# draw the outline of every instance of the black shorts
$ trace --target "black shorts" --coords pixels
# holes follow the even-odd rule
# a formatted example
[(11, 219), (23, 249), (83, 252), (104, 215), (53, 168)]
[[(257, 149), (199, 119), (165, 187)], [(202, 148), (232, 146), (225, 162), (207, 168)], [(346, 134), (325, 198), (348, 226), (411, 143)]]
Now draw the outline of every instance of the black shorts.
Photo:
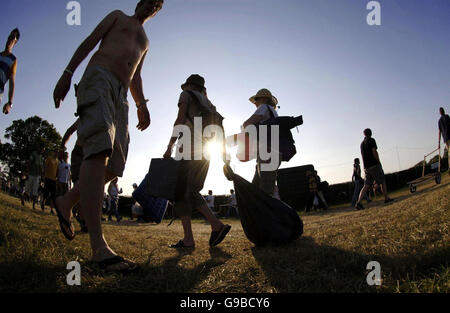
[(56, 181), (46, 178), (45, 177), (44, 189), (43, 194), (45, 199), (51, 196), (51, 199), (54, 200), (56, 199)]

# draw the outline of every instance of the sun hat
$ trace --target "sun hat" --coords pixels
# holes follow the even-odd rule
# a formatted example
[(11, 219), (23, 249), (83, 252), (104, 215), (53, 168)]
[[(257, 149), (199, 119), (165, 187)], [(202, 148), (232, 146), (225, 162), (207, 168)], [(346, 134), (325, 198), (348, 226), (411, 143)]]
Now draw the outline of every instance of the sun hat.
[(192, 74), (186, 81), (182, 86), (181, 84), (181, 88), (184, 90), (187, 84), (191, 84), (196, 85), (200, 87), (205, 88), (205, 79), (201, 76), (197, 74)]
[(252, 96), (249, 100), (251, 102), (255, 104), (256, 104), (256, 99), (259, 98), (266, 98), (271, 99), (273, 106), (276, 106), (278, 103), (278, 101), (276, 97), (272, 95), (272, 94), (268, 89), (262, 88), (264, 89), (259, 90), (256, 95)]

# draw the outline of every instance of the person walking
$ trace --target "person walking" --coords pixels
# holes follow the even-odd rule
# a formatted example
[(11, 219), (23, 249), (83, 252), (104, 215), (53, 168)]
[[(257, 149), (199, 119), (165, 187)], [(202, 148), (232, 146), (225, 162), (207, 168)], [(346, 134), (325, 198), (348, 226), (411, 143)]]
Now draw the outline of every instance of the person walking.
[[(243, 123), (243, 129), (250, 125), (254, 125), (258, 127), (258, 124), (262, 123), (270, 119), (278, 116), (276, 109), (278, 102), (277, 98), (267, 89), (260, 89), (257, 93), (248, 100), (255, 105), (257, 109), (249, 119)], [(267, 163), (271, 163), (271, 160), (262, 160), (258, 152), (256, 167), (254, 177), (251, 183), (257, 186), (267, 194), (273, 197), (277, 176), (277, 171), (281, 163), (281, 155), (279, 158), (278, 166), (276, 166), (275, 170), (265, 170), (262, 168), (262, 164)]]
[[(361, 175), (360, 159), (359, 158), (355, 158), (354, 160), (353, 169), (352, 181), (354, 185), (354, 191), (351, 204), (352, 207), (355, 207), (357, 200), (358, 202), (360, 192), (363, 187), (364, 181)], [(367, 191), (364, 195), (365, 200), (366, 199), (367, 203), (370, 203), (371, 201), (369, 197)]]
[[(184, 234), (184, 238), (171, 246), (173, 248), (191, 248), (195, 247), (195, 240), (192, 232), (191, 217), (193, 211), (198, 210), (206, 219), (211, 226), (211, 233), (209, 243), (211, 247), (216, 246), (222, 242), (230, 230), (232, 226), (223, 224), (213, 213), (200, 193), (203, 188), (209, 167), (209, 161), (204, 158), (203, 148), (208, 139), (197, 133), (193, 122), (195, 118), (202, 117), (202, 110), (207, 110), (211, 112), (216, 112), (216, 109), (206, 96), (205, 79), (199, 75), (193, 73), (181, 87), (183, 91), (180, 96), (178, 103), (178, 116), (173, 126), (184, 125), (189, 129), (190, 134), (183, 134), (183, 137), (188, 135), (191, 139), (191, 149), (190, 153), (186, 154), (183, 146), (183, 155), (187, 155), (188, 159), (182, 159), (182, 169), (186, 178), (186, 191), (184, 192), (183, 199), (174, 202), (174, 210), (180, 217), (182, 222)], [(171, 158), (173, 148), (179, 137), (177, 136), (170, 139), (166, 152), (164, 154), (165, 159)], [(199, 161), (195, 156), (203, 156)], [(199, 140), (195, 140), (195, 136), (199, 136)], [(181, 151), (177, 148), (177, 153)], [(199, 141), (200, 144), (194, 144)]]
[(78, 202), (89, 233), (93, 260), (100, 268), (110, 272), (130, 273), (140, 268), (137, 264), (118, 255), (109, 246), (103, 234), (101, 226), (101, 212), (105, 183), (122, 176), (128, 154), (129, 141), (128, 122), (129, 105), (126, 98), (129, 89), (136, 103), (138, 122), (137, 129), (143, 131), (150, 126), (150, 116), (144, 95), (141, 74), (145, 58), (149, 50), (149, 41), (142, 25), (155, 16), (162, 8), (164, 0), (142, 0), (137, 3), (133, 16), (128, 16), (118, 9), (107, 15), (86, 40), (79, 46), (55, 87), (53, 95), (56, 109), (58, 108), (70, 89), (72, 76), (80, 64), (100, 42), (99, 49), (91, 58), (80, 82), (77, 91), (78, 139), (83, 151), (79, 180), (71, 190), (62, 197), (56, 198), (56, 205), (61, 231), (68, 240), (73, 240), (75, 236), (73, 225), (70, 221), (72, 209)]
[(449, 174), (450, 176), (450, 150), (449, 152), (450, 146), (450, 117), (447, 113), (446, 115), (444, 108), (440, 107), (440, 114), (441, 116), (438, 123), (439, 135), (439, 150), (441, 147), (441, 134), (449, 156), (448, 158)]
[(118, 222), (119, 223), (122, 219), (118, 211), (119, 194), (123, 192), (121, 188), (119, 191), (119, 187), (117, 183), (118, 182), (118, 178), (114, 178), (110, 183), (108, 189), (108, 193), (110, 197), (110, 207), (108, 215), (108, 221), (112, 221), (112, 215), (115, 215), (117, 223)]
[(12, 108), (15, 89), (15, 79), (17, 68), (17, 59), (13, 53), (12, 54), (13, 49), (19, 40), (20, 34), (19, 30), (16, 28), (12, 30), (7, 40), (4, 51), (0, 53), (0, 103), (1, 105), (5, 85), (9, 80), (9, 86), (8, 101), (3, 107), (3, 114), (9, 114)]
[(365, 173), (365, 177), (364, 186), (360, 193), (358, 200), (355, 206), (357, 210), (365, 209), (361, 203), (364, 196), (374, 182), (380, 186), (385, 199), (385, 204), (395, 201), (388, 197), (387, 189), (384, 172), (382, 166), (379, 156), (377, 151), (378, 147), (374, 138), (372, 138), (372, 132), (369, 128), (364, 130), (364, 139), (360, 146), (364, 167)]

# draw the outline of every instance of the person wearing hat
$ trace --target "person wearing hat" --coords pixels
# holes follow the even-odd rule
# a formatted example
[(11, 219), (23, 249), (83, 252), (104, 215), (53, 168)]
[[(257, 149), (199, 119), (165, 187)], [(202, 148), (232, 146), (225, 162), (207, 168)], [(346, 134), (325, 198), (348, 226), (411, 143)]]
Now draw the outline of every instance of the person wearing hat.
[[(248, 120), (244, 122), (243, 127), (245, 128), (250, 125), (257, 125), (268, 120), (268, 119), (279, 116), (276, 110), (278, 102), (277, 98), (267, 89), (260, 89), (257, 93), (248, 100), (255, 105), (257, 109), (254, 113)], [(266, 193), (272, 196), (274, 195), (277, 176), (277, 170), (271, 171), (265, 171), (261, 169), (261, 163), (270, 163), (270, 160), (262, 161), (258, 155), (255, 173), (252, 183), (257, 186)]]
[[(232, 226), (223, 224), (213, 213), (200, 193), (203, 188), (209, 167), (209, 161), (203, 157), (203, 147), (207, 139), (202, 136), (204, 134), (196, 132), (193, 122), (195, 117), (202, 117), (202, 110), (199, 105), (206, 107), (215, 112), (215, 108), (207, 97), (205, 85), (205, 79), (199, 75), (193, 73), (181, 87), (183, 91), (180, 96), (178, 103), (179, 110), (174, 126), (185, 125), (190, 129), (191, 147), (190, 154), (183, 150), (183, 164), (182, 169), (186, 177), (186, 188), (183, 199), (174, 202), (174, 211), (180, 218), (182, 222), (184, 233), (184, 238), (175, 244), (171, 245), (172, 248), (191, 248), (195, 247), (195, 243), (192, 231), (191, 222), (191, 217), (193, 210), (197, 210), (204, 216), (211, 226), (212, 231), (209, 242), (210, 247), (215, 246), (221, 243), (230, 230)], [(171, 158), (173, 148), (179, 137), (171, 137), (164, 156), (165, 160)], [(182, 147), (177, 149), (177, 153), (181, 152)], [(194, 156), (202, 156), (200, 160)], [(203, 143), (198, 146), (197, 142)], [(183, 136), (188, 135), (184, 132)], [(197, 136), (197, 140), (193, 139)]]

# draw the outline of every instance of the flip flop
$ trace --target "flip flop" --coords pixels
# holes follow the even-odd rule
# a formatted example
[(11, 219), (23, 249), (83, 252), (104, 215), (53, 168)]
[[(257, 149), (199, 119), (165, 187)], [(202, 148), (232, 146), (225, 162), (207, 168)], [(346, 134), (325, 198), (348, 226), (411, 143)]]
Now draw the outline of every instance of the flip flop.
[[(139, 270), (140, 269), (139, 265), (136, 264), (130, 261), (125, 259), (122, 257), (117, 255), (117, 256), (112, 257), (99, 262), (96, 262), (100, 268), (109, 272), (115, 272), (123, 274), (128, 274), (133, 273)], [(120, 263), (124, 263), (128, 265), (128, 269), (120, 270), (108, 270), (107, 268), (111, 266)]]
[(212, 231), (211, 236), (209, 241), (209, 245), (212, 247), (213, 247), (219, 244), (223, 241), (225, 237), (228, 233), (230, 231), (231, 227), (230, 225), (223, 225), (221, 229), (218, 231)]
[(70, 241), (72, 241), (75, 237), (75, 232), (73, 231), (71, 234), (67, 233), (67, 231), (65, 227), (69, 228), (70, 230), (74, 229), (73, 224), (70, 222), (69, 222), (63, 217), (55, 203), (55, 209), (57, 213), (58, 220), (59, 222), (60, 228), (64, 236)]
[(195, 245), (191, 246), (186, 246), (182, 240), (179, 241), (179, 242), (170, 246), (170, 248), (178, 249), (183, 248), (195, 248)]

